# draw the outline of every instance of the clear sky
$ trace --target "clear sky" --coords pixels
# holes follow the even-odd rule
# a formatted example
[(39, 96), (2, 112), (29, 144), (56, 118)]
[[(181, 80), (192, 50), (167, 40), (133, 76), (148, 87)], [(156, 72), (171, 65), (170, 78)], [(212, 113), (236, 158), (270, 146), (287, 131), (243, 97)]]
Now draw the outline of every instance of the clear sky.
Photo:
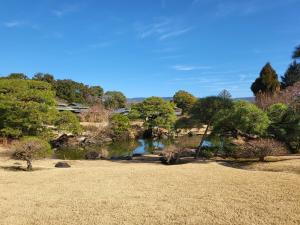
[(13, 72), (23, 72), (30, 76), (37, 72), (45, 72), (53, 74), (58, 79), (70, 78), (91, 85), (100, 85), (106, 90), (120, 90), (129, 97), (172, 96), (176, 90), (186, 90), (199, 97), (217, 94), (223, 89), (228, 89), (234, 97), (252, 96), (250, 86), (264, 64), (269, 61), (281, 76), (291, 61), (291, 54), (295, 46), (300, 44), (300, 0), (106, 0), (0, 0), (0, 76)]

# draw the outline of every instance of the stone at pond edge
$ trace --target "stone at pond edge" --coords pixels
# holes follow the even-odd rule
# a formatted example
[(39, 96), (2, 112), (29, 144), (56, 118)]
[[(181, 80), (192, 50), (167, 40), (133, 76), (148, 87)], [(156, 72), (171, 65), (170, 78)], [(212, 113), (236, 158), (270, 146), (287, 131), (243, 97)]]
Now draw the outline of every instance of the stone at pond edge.
[(64, 162), (59, 162), (55, 164), (55, 167), (60, 168), (70, 168), (71, 167), (68, 163)]
[(85, 159), (89, 160), (93, 160), (100, 159), (100, 157), (101, 157), (99, 153), (95, 151), (89, 151), (91, 152), (87, 152), (85, 155)]

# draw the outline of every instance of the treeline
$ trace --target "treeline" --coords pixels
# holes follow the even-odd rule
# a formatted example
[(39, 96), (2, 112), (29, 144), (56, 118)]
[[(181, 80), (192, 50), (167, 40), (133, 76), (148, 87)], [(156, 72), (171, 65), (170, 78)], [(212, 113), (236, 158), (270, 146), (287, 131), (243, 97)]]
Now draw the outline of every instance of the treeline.
[[(126, 98), (123, 93), (116, 91), (109, 91), (105, 93), (101, 86), (89, 86), (79, 82), (74, 81), (70, 79), (56, 80), (53, 75), (46, 73), (38, 73), (33, 76), (31, 80), (45, 82), (51, 85), (51, 88), (54, 92), (57, 99), (65, 101), (68, 103), (79, 103), (90, 106), (104, 102), (105, 106), (110, 109), (113, 109), (125, 107), (126, 103)], [(30, 80), (28, 76), (22, 73), (12, 73), (7, 76), (0, 78), (3, 79), (29, 80)]]

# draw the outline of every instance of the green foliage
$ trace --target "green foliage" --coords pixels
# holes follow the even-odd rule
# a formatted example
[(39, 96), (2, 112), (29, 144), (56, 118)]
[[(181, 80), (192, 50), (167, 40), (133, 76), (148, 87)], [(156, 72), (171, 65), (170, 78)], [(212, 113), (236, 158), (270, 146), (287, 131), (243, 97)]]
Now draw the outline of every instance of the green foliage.
[(137, 118), (144, 120), (144, 124), (149, 128), (158, 127), (169, 129), (171, 129), (174, 125), (176, 118), (174, 108), (174, 104), (173, 104), (158, 97), (151, 97), (146, 99), (141, 103), (135, 104), (132, 108), (130, 114), (135, 116)]
[(174, 102), (177, 106), (178, 107), (182, 109), (184, 113), (188, 112), (195, 103), (197, 100), (197, 98), (191, 94), (185, 91), (181, 90), (177, 92), (176, 92), (174, 96), (173, 97)]
[(9, 79), (14, 79), (27, 80), (28, 78), (25, 74), (21, 73), (13, 73), (9, 74), (6, 78)]
[(286, 143), (289, 147), (292, 152), (296, 153), (300, 151), (300, 114), (296, 111), (290, 108), (282, 115), (280, 122), (277, 117), (276, 120), (270, 125), (270, 134), (275, 136), (278, 139)]
[(34, 80), (47, 82), (48, 83), (54, 86), (55, 84), (55, 80), (53, 75), (47, 73), (43, 74), (45, 73), (38, 73), (34, 75), (32, 79)]
[(7, 79), (2, 79), (0, 83), (0, 135), (7, 137), (18, 137), (26, 135), (30, 136), (39, 134), (46, 130), (46, 125), (50, 125), (56, 115), (55, 102), (55, 95), (50, 85), (44, 82), (27, 80)]
[(128, 133), (130, 128), (130, 121), (128, 117), (124, 115), (120, 114), (114, 114), (111, 118), (111, 126), (113, 133), (114, 137), (117, 139), (125, 139), (128, 137)]
[(285, 73), (284, 76), (281, 77), (282, 81), (282, 87), (285, 88), (286, 88), (293, 85), (295, 83), (299, 81), (300, 81), (300, 63), (297, 63), (295, 60), (293, 63), (289, 65), (289, 67)]
[(298, 45), (293, 53), (293, 59), (299, 59), (300, 57), (300, 44), (299, 47)]
[(55, 83), (56, 96), (67, 101), (70, 103), (79, 103), (91, 105), (101, 102), (102, 100), (103, 89), (99, 86), (96, 86), (90, 87), (81, 83), (76, 82), (72, 80), (57, 80)]
[(280, 90), (280, 84), (278, 80), (278, 75), (277, 75), (275, 70), (272, 67), (270, 63), (267, 63), (263, 68), (260, 73), (260, 75), (255, 81), (252, 85), (251, 88), (252, 92), (256, 95), (260, 93), (262, 93), (270, 95), (274, 94), (276, 91)]
[(126, 97), (122, 92), (114, 91), (110, 91), (106, 92), (104, 97), (105, 101), (104, 104), (107, 109), (115, 109), (122, 108), (126, 107)]
[(282, 136), (284, 140), (293, 152), (296, 153), (300, 151), (300, 114), (296, 112), (293, 110), (289, 110), (283, 118), (282, 123), (282, 127), (284, 131), (283, 136)]
[(215, 118), (215, 117), (220, 110), (232, 108), (233, 104), (233, 103), (230, 99), (226, 99), (219, 97), (211, 96), (213, 97), (207, 97), (203, 99), (198, 100), (195, 104), (191, 110), (191, 114), (193, 119), (199, 120), (199, 122), (206, 124), (210, 124), (214, 122)]
[(64, 111), (58, 113), (56, 118), (54, 124), (60, 131), (66, 131), (70, 132), (74, 134), (79, 134), (82, 132), (82, 128), (76, 115), (69, 111)]
[(239, 130), (246, 133), (251, 134), (264, 135), (270, 123), (270, 122), (266, 113), (253, 104), (245, 101), (238, 101), (234, 103), (234, 107), (230, 109), (225, 108), (219, 112), (215, 118), (214, 127), (214, 132), (220, 133), (228, 131)]
[(267, 112), (268, 116), (271, 121), (271, 123), (278, 123), (282, 120), (283, 116), (287, 113), (288, 109), (288, 106), (282, 103), (276, 103), (278, 104), (274, 104), (267, 108)]

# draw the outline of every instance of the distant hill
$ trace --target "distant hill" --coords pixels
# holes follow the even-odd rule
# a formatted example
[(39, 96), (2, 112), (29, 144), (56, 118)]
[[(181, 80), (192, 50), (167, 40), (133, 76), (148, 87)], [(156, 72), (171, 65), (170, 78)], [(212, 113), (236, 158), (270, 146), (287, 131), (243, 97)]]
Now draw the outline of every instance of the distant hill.
[[(130, 103), (137, 103), (141, 102), (146, 98), (144, 97), (139, 97), (135, 98), (127, 98), (127, 102)], [(234, 100), (243, 100), (251, 102), (254, 102), (255, 100), (255, 98), (253, 97), (242, 97), (240, 98), (234, 98)], [(165, 100), (169, 101), (173, 99), (172, 97), (161, 97)]]

